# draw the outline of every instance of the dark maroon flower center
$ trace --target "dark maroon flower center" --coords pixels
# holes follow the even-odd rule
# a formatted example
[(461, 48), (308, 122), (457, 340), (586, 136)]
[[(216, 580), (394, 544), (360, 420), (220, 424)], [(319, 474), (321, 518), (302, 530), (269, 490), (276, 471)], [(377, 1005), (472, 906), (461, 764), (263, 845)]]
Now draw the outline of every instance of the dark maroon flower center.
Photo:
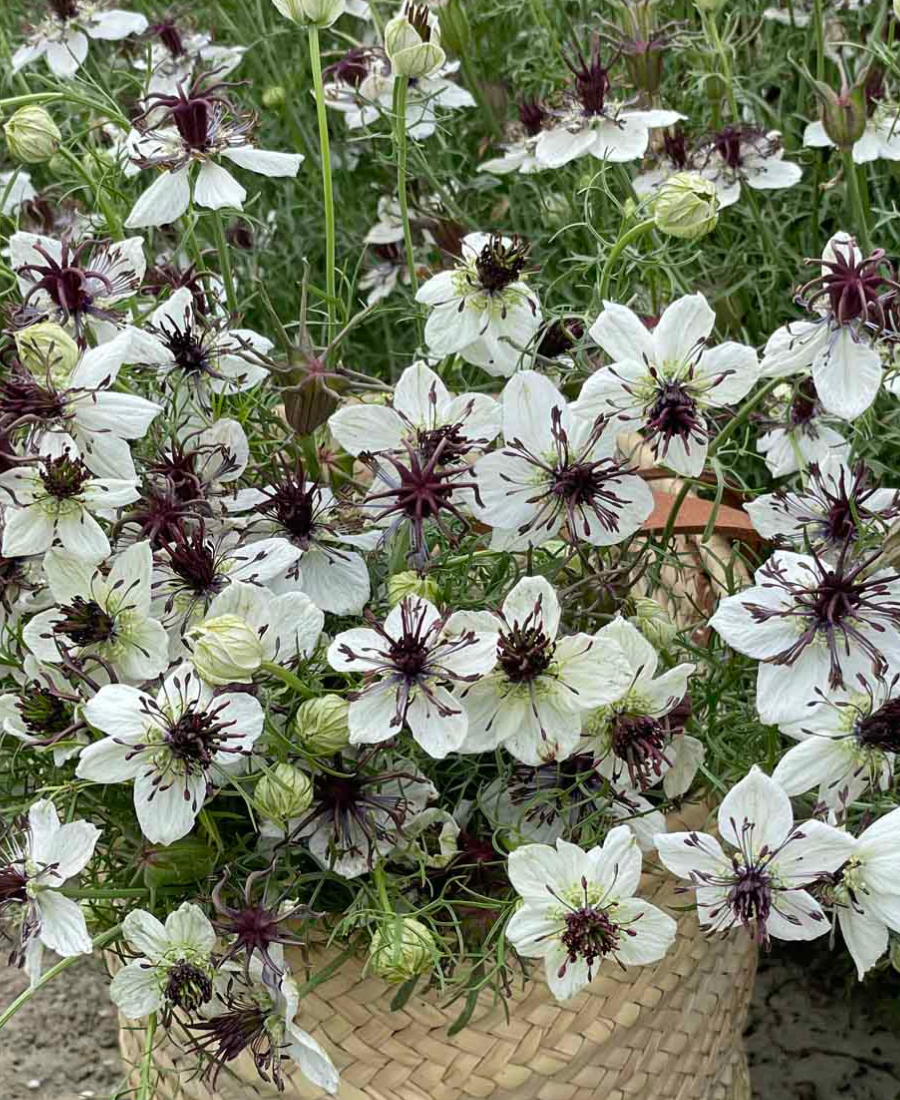
[(553, 321), (544, 331), (538, 346), (538, 355), (548, 359), (553, 359), (570, 351), (584, 334), (584, 323), (580, 318), (570, 317)]
[[(15, 421), (26, 419), (30, 421), (49, 421), (57, 419), (63, 415), (64, 407), (62, 399), (55, 390), (41, 386), (27, 370), (14, 368), (11, 373), (0, 381), (0, 417)], [(49, 371), (53, 369), (55, 361), (48, 357), (46, 365)]]
[(800, 385), (792, 400), (788, 416), (790, 425), (794, 427), (800, 427), (810, 423), (816, 415), (816, 396), (811, 380), (807, 380)]
[[(615, 952), (618, 948), (620, 940), (620, 929), (604, 909), (598, 909), (586, 904), (581, 908), (565, 913), (565, 929), (560, 938), (568, 954), (568, 963), (574, 963), (580, 959), (584, 960), (590, 969), (595, 961)], [(564, 972), (567, 964), (563, 964), (560, 975)]]
[(211, 1000), (213, 991), (212, 981), (208, 972), (183, 957), (170, 966), (167, 973), (165, 996), (170, 1005), (180, 1008), (189, 1013), (193, 1013)]
[(431, 40), (431, 27), (429, 21), (429, 10), (426, 4), (421, 4), (417, 5), (408, 5), (406, 11), (406, 18), (421, 38), (423, 42), (427, 42)]
[(741, 167), (743, 161), (742, 154), (742, 133), (740, 129), (729, 126), (715, 135), (714, 146), (717, 152), (727, 167), (736, 170)]
[(890, 753), (900, 753), (900, 699), (892, 699), (877, 710), (860, 720), (856, 726), (856, 735), (860, 744), (864, 747)]
[[(101, 293), (112, 295), (118, 288), (99, 266), (87, 267), (80, 261), (87, 250), (94, 250), (101, 264), (105, 264), (109, 246), (107, 242), (84, 240), (73, 246), (65, 235), (60, 242), (60, 254), (58, 259), (46, 250), (39, 242), (32, 247), (46, 262), (25, 264), (16, 269), (18, 274), (35, 280), (25, 296), (23, 304), (27, 304), (41, 290), (45, 291), (56, 305), (67, 317), (73, 316), (77, 319), (85, 313), (92, 311), (96, 296)], [(137, 280), (133, 274), (116, 278), (123, 291), (136, 288)]]
[(673, 132), (665, 131), (663, 139), (664, 154), (674, 167), (680, 170), (689, 167), (690, 161), (686, 136), (681, 127)]
[(115, 632), (115, 620), (93, 600), (86, 600), (76, 595), (69, 604), (60, 605), (58, 613), (62, 616), (53, 626), (53, 633), (70, 639), (75, 645), (84, 646), (105, 642), (112, 638)]
[(430, 649), (421, 636), (405, 634), (390, 645), (390, 661), (398, 672), (409, 680), (414, 681), (427, 669)]
[(74, 18), (78, 15), (78, 8), (76, 0), (48, 0), (51, 9), (53, 13), (60, 21), (65, 22)]
[(472, 448), (472, 442), (463, 435), (460, 424), (449, 424), (430, 429), (422, 429), (417, 434), (418, 450), (427, 463), (440, 448), (440, 462), (444, 465), (452, 465), (458, 463)]
[(173, 59), (185, 56), (186, 51), (178, 28), (172, 19), (168, 19), (151, 28), (160, 40)]
[(189, 591), (199, 596), (207, 595), (218, 591), (224, 583), (224, 578), (220, 575), (215, 548), (205, 537), (205, 532), (201, 529), (186, 533), (180, 527), (174, 542), (165, 544), (169, 567)]
[(833, 316), (840, 325), (856, 320), (861, 320), (884, 327), (886, 323), (886, 310), (900, 289), (893, 266), (888, 261), (883, 250), (877, 249), (867, 258), (857, 259), (853, 243), (833, 245), (834, 258), (829, 260), (810, 260), (806, 262), (820, 264), (825, 272), (801, 288), (799, 293), (808, 308), (813, 309), (824, 300)]
[(756, 929), (758, 937), (765, 937), (765, 932), (772, 906), (772, 885), (770, 876), (761, 868), (753, 865), (745, 866), (735, 859), (734, 867), (735, 877), (728, 893), (727, 903), (737, 920), (747, 929)]
[(507, 678), (513, 683), (529, 683), (546, 673), (552, 662), (555, 651), (555, 644), (544, 631), (541, 623), (534, 621), (537, 615), (531, 615), (522, 626), (517, 621), (508, 629), (500, 634), (497, 649), (498, 660)]
[(573, 50), (574, 60), (564, 57), (564, 62), (574, 76), (574, 91), (584, 113), (589, 116), (602, 115), (604, 112), (606, 97), (611, 86), (608, 73), (618, 56), (617, 52), (609, 66), (604, 66), (601, 59), (599, 43), (595, 43), (592, 49), (590, 60), (586, 59), (580, 48), (576, 46)]
[(17, 707), (21, 721), (28, 731), (37, 736), (50, 736), (61, 733), (71, 727), (73, 715), (71, 704), (33, 680), (20, 694), (17, 701)]
[(17, 861), (6, 866), (0, 866), (0, 911), (9, 906), (15, 906), (28, 903), (27, 878), (24, 871), (24, 861)]
[(165, 742), (172, 756), (183, 763), (188, 772), (204, 772), (212, 766), (215, 755), (229, 738), (228, 727), (234, 723), (224, 723), (219, 720), (217, 712), (188, 709), (178, 719), (171, 723), (165, 735)]
[(656, 399), (648, 411), (645, 427), (649, 434), (660, 437), (662, 454), (666, 453), (673, 438), (680, 438), (686, 446), (699, 434), (705, 434), (706, 428), (698, 411), (696, 401), (685, 384), (680, 381), (664, 381), (660, 386)]
[(645, 790), (662, 776), (663, 765), (672, 764), (665, 754), (670, 734), (658, 720), (648, 715), (633, 715), (623, 714), (614, 718), (611, 743), (615, 756), (625, 763), (632, 786)]
[(47, 459), (40, 475), (46, 494), (61, 500), (73, 498), (79, 494), (90, 477), (90, 472), (80, 458), (71, 458), (67, 453), (55, 458)]
[(499, 293), (508, 286), (518, 281), (525, 267), (530, 246), (517, 237), (512, 238), (507, 244), (500, 235), (494, 234), (482, 249), (476, 262), (476, 267), (480, 288), (491, 294)]
[(316, 482), (307, 482), (302, 464), (298, 463), (295, 472), (285, 467), (281, 480), (269, 490), (267, 499), (255, 507), (256, 512), (278, 524), (297, 545), (307, 545), (316, 525), (316, 517), (320, 502), (320, 491)]
[(345, 84), (357, 89), (369, 74), (370, 52), (367, 48), (353, 48), (326, 69), (326, 74), (330, 75), (337, 82)]
[(544, 121), (549, 117), (538, 98), (523, 98), (519, 104), (518, 111), (519, 119), (525, 131), (528, 136), (535, 136), (541, 133)]

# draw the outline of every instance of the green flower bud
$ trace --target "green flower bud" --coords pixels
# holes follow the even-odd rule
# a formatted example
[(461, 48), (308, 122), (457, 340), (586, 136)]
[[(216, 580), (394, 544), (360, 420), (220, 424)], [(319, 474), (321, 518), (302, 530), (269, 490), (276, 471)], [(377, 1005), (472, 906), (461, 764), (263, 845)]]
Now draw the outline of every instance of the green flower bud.
[(61, 140), (61, 133), (50, 115), (43, 107), (36, 105), (24, 106), (16, 111), (3, 127), (10, 153), (16, 159), (27, 164), (38, 164), (48, 161), (58, 150)]
[(394, 918), (389, 920), (373, 934), (369, 950), (369, 962), (372, 970), (387, 982), (399, 984), (430, 969), (437, 951), (437, 945), (429, 929), (423, 923), (411, 918)]
[(232, 614), (226, 614), (206, 620), (190, 631), (188, 638), (191, 649), (191, 660), (198, 674), (209, 684), (249, 683), (263, 660), (263, 650), (258, 634), (244, 619)]
[(348, 702), (341, 696), (329, 694), (313, 699), (307, 700), (299, 707), (295, 717), (295, 729), (297, 738), (301, 746), (314, 755), (331, 755), (342, 750), (349, 744)]
[(187, 836), (168, 845), (154, 845), (143, 850), (142, 854), (143, 876), (145, 886), (151, 889), (203, 881), (214, 871), (216, 863), (216, 852), (199, 837)]
[(680, 239), (693, 239), (711, 232), (717, 224), (719, 203), (714, 183), (693, 172), (686, 171), (676, 173), (667, 179), (661, 186), (653, 203), (653, 215), (657, 228), (663, 233)]
[(64, 385), (79, 359), (79, 349), (72, 337), (58, 324), (49, 321), (38, 323), (16, 332), (14, 337), (20, 362), (38, 379), (48, 380), (57, 385)]
[(851, 87), (843, 86), (839, 94), (826, 84), (813, 80), (812, 84), (820, 105), (820, 116), (823, 127), (828, 137), (839, 150), (849, 150), (864, 136), (868, 114), (865, 93), (865, 85), (866, 73)]
[(263, 105), (268, 108), (274, 108), (283, 106), (286, 99), (286, 91), (284, 87), (280, 85), (274, 85), (266, 88), (263, 92), (262, 97)]
[(255, 790), (255, 802), (261, 814), (284, 828), (291, 819), (299, 817), (311, 806), (313, 797), (313, 784), (308, 774), (286, 763), (277, 763), (271, 772), (263, 776), (257, 784)]
[(639, 596), (632, 599), (635, 610), (635, 614), (629, 619), (632, 623), (651, 644), (660, 649), (665, 649), (674, 639), (678, 633), (678, 627), (671, 619), (663, 607), (652, 598)]
[(470, 48), (472, 36), (470, 27), (465, 9), (461, 0), (450, 0), (447, 4), (440, 9), (438, 13), (442, 44), (458, 57)]
[(423, 4), (407, 4), (402, 13), (387, 22), (384, 33), (384, 47), (391, 64), (393, 73), (415, 79), (426, 78), (434, 74), (445, 62), (446, 56), (441, 46), (441, 32), (438, 18)]
[(723, 5), (726, 0), (695, 0), (695, 5), (700, 12), (716, 13)]
[(390, 577), (388, 581), (388, 602), (392, 608), (399, 604), (403, 598), (414, 596), (421, 597), (433, 603), (437, 603), (439, 596), (439, 589), (433, 579), (421, 575), (413, 571), (403, 571)]
[(304, 26), (314, 25), (320, 28), (330, 27), (345, 10), (345, 0), (271, 0), (275, 7), (282, 15), (294, 22)]

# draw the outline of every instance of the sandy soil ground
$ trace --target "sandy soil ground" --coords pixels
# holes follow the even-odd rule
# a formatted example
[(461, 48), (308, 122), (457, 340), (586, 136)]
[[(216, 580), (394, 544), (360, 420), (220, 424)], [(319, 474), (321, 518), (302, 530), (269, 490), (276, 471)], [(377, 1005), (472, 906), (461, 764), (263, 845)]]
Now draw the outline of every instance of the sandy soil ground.
[[(776, 952), (761, 961), (755, 1002), (748, 1023), (747, 1038), (756, 1100), (898, 1100), (900, 1096), (900, 980), (892, 977), (858, 991), (844, 972), (837, 973), (829, 957), (818, 951), (793, 951)], [(111, 1100), (122, 1085), (122, 1071), (117, 1052), (115, 1013), (106, 996), (106, 976), (99, 962), (87, 960), (69, 969), (17, 1014), (0, 1036), (0, 1100)], [(21, 972), (0, 967), (0, 1006), (6, 1006), (26, 985)]]

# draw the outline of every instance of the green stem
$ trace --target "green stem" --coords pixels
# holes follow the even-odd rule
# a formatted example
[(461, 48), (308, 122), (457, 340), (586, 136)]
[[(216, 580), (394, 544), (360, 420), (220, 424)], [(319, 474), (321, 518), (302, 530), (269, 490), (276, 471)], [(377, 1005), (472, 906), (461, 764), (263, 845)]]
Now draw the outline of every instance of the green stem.
[(151, 1013), (148, 1018), (143, 1055), (141, 1063), (140, 1084), (137, 1100), (153, 1100), (150, 1078), (153, 1065), (153, 1045), (156, 1031), (157, 1021), (156, 1013)]
[(287, 669), (273, 662), (263, 661), (260, 665), (260, 670), (268, 673), (281, 681), (306, 699), (317, 697), (317, 692), (306, 684), (298, 677)]
[(730, 61), (718, 30), (715, 13), (703, 12), (703, 20), (707, 35), (719, 58), (727, 95), (732, 116), (732, 122), (737, 123), (741, 121), (734, 92)]
[(662, 546), (664, 550), (667, 547), (671, 539), (677, 519), (678, 515), (683, 504), (692, 487), (693, 483), (693, 479), (685, 479), (682, 484), (680, 489), (674, 500), (667, 519), (662, 535)]
[(852, 147), (842, 151), (843, 168), (847, 191), (848, 204), (853, 212), (860, 243), (864, 256), (871, 255), (871, 245), (868, 222), (857, 172), (857, 167), (853, 160)]
[(220, 212), (216, 210), (211, 213), (214, 237), (219, 260), (220, 273), (223, 281), (228, 309), (230, 314), (235, 315), (237, 311), (237, 302), (229, 250), (226, 238), (223, 220)]
[(308, 29), (310, 55), (317, 109), (326, 239), (326, 289), (329, 326), (327, 343), (331, 343), (335, 335), (336, 317), (336, 289), (335, 268), (336, 264), (335, 217), (329, 136), (318, 28), (311, 24)]
[(394, 135), (397, 163), (397, 187), (407, 266), (410, 278), (410, 287), (414, 300), (418, 290), (418, 284), (410, 219), (409, 215), (407, 170), (408, 158), (408, 139), (406, 123), (406, 109), (409, 77), (399, 74), (395, 79), (393, 108), (394, 114)]
[(502, 138), (502, 128), (488, 102), (485, 98), (484, 94), (473, 67), (469, 50), (463, 50), (459, 58), (465, 82), (475, 99), (495, 138)]
[[(61, 972), (79, 961), (84, 956), (74, 955), (65, 958), (44, 972), (35, 984), (21, 993), (0, 1015), (0, 1030), (4, 1027), (8, 1022), (31, 998), (38, 990), (48, 983)], [(92, 945), (93, 949), (98, 950), (106, 946), (118, 938), (121, 931), (121, 925), (117, 925), (106, 932), (94, 938)]]
[(715, 456), (724, 444), (747, 420), (752, 412), (766, 396), (775, 390), (779, 384), (784, 382), (784, 378), (773, 378), (767, 380), (744, 404), (739, 411), (712, 442), (709, 449), (709, 459)]
[(816, 78), (821, 84), (825, 78), (825, 54), (823, 8), (822, 0), (814, 0), (814, 15), (813, 19), (816, 45)]
[(620, 237), (610, 250), (603, 267), (598, 285), (598, 290), (601, 308), (607, 297), (613, 268), (620, 255), (631, 244), (653, 228), (655, 224), (654, 219), (650, 218), (643, 221), (634, 226)]
[(116, 212), (111, 205), (105, 189), (102, 184), (93, 180), (90, 174), (74, 154), (65, 147), (60, 147), (58, 153), (70, 166), (77, 175), (89, 186), (102, 213), (109, 232), (113, 239), (120, 241), (124, 236), (121, 221)]

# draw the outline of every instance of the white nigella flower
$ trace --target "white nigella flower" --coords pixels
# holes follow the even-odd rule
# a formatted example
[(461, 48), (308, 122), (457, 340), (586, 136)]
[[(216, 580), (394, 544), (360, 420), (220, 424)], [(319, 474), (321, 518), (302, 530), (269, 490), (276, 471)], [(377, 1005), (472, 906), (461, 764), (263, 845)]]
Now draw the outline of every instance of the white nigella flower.
[[(667, 796), (674, 797), (685, 793), (704, 754), (702, 743), (681, 733), (675, 737), (665, 718), (684, 699), (695, 665), (687, 663), (678, 665), (657, 676), (658, 656), (654, 648), (633, 625), (619, 616), (594, 635), (601, 641), (612, 640), (624, 655), (630, 667), (631, 678), (625, 693), (615, 701), (600, 708), (585, 718), (580, 751), (590, 750), (594, 753), (599, 771), (610, 780), (617, 789), (623, 786), (643, 792), (665, 778)], [(677, 789), (670, 789), (673, 782)]]
[[(863, 164), (882, 159), (890, 161), (900, 160), (900, 105), (883, 102), (876, 104), (872, 113), (867, 119), (863, 136), (853, 145), (852, 154), (854, 163)], [(833, 147), (834, 143), (828, 135), (821, 121), (813, 121), (804, 128), (803, 146), (815, 148)]]
[(348, 715), (351, 744), (378, 744), (399, 735), (406, 723), (415, 740), (434, 758), (441, 759), (458, 750), (465, 740), (469, 725), (465, 708), (450, 689), (454, 685), (470, 684), (491, 670), (495, 662), (496, 636), (469, 629), (449, 634), (447, 621), (428, 600), (409, 596), (400, 601), (381, 626), (370, 618), (370, 627), (349, 629), (337, 635), (328, 650), (328, 662), (339, 672), (365, 672), (370, 680), (353, 696)]
[(832, 690), (854, 684), (860, 675), (869, 680), (900, 668), (900, 577), (885, 569), (871, 571), (872, 557), (854, 560), (845, 553), (835, 563), (827, 564), (817, 557), (777, 551), (756, 573), (754, 586), (722, 599), (710, 623), (728, 645), (759, 661), (756, 706), (761, 720), (772, 724), (804, 718), (808, 705), (826, 685)]
[(854, 838), (832, 826), (813, 820), (795, 824), (789, 797), (779, 785), (754, 765), (748, 775), (728, 792), (718, 810), (718, 833), (732, 851), (726, 854), (714, 836), (695, 832), (660, 833), (655, 839), (661, 862), (674, 874), (691, 882), (695, 889), (699, 923), (711, 931), (723, 931), (741, 925), (763, 945), (773, 938), (787, 940), (812, 940), (829, 930), (823, 908), (805, 888), (838, 870), (852, 853)]
[[(258, 655), (260, 661), (288, 665), (299, 656), (309, 657), (314, 652), (324, 625), (324, 614), (307, 595), (296, 591), (277, 596), (267, 589), (235, 580), (210, 603), (205, 622), (225, 616), (234, 617), (246, 624), (258, 639)], [(251, 676), (241, 677), (244, 682), (250, 682)]]
[(41, 374), (21, 367), (10, 370), (0, 386), (0, 415), (8, 426), (5, 431), (14, 436), (22, 432), (28, 450), (39, 453), (71, 451), (80, 455), (86, 467), (99, 477), (137, 479), (129, 441), (142, 438), (162, 407), (138, 395), (113, 390), (121, 366), (129, 357), (132, 339), (128, 332), (120, 332), (110, 341), (84, 351), (70, 373), (58, 365), (52, 350), (47, 354), (45, 371)]
[(780, 759), (772, 777), (790, 795), (802, 794), (818, 786), (818, 799), (834, 811), (842, 812), (869, 790), (886, 791), (892, 787), (896, 755), (900, 750), (900, 699), (896, 699), (898, 678), (896, 674), (888, 681), (871, 678), (809, 706), (803, 716), (780, 724), (781, 731), (798, 742)]
[(257, 699), (245, 693), (216, 694), (186, 665), (180, 665), (166, 678), (156, 698), (125, 684), (106, 684), (83, 708), (86, 721), (109, 736), (82, 749), (76, 771), (77, 777), (99, 783), (133, 782), (135, 811), (143, 834), (153, 843), (168, 845), (189, 833), (215, 782), (238, 770), (262, 732), (265, 717)]
[(395, 387), (390, 406), (364, 402), (346, 405), (329, 417), (329, 428), (336, 441), (351, 455), (384, 451), (403, 451), (408, 444), (428, 455), (442, 444), (447, 458), (459, 456), (469, 451), (485, 449), (499, 434), (501, 423), (501, 405), (487, 394), (473, 393), (451, 394), (439, 376), (423, 362), (416, 362), (404, 370)]
[(642, 198), (653, 195), (671, 175), (686, 171), (697, 171), (693, 149), (689, 147), (683, 128), (679, 126), (666, 130), (662, 133), (660, 147), (656, 150), (652, 162), (654, 166), (638, 173), (632, 181), (632, 187), (636, 195)]
[(772, 333), (766, 345), (761, 366), (761, 376), (777, 378), (811, 371), (816, 393), (826, 411), (849, 421), (862, 414), (873, 402), (881, 385), (883, 373), (881, 357), (873, 345), (875, 333), (885, 326), (885, 304), (897, 286), (882, 249), (865, 259), (852, 237), (842, 232), (831, 237), (823, 252), (820, 275), (800, 289), (808, 309), (817, 315), (816, 320), (789, 323)]
[(42, 22), (32, 32), (25, 44), (15, 51), (12, 58), (12, 72), (16, 73), (44, 56), (48, 68), (55, 77), (72, 78), (87, 57), (89, 39), (118, 41), (134, 34), (140, 34), (147, 29), (148, 21), (142, 14), (115, 9), (108, 10), (106, 4), (92, 0), (48, 0), (50, 11)]
[(776, 190), (789, 188), (799, 183), (803, 173), (800, 166), (784, 160), (781, 136), (777, 130), (767, 132), (751, 126), (729, 126), (714, 135), (711, 141), (699, 149), (696, 155), (699, 173), (715, 183), (720, 207), (729, 207), (739, 200), (742, 184), (754, 190)]
[(189, 85), (196, 66), (202, 64), (222, 80), (238, 66), (246, 52), (246, 47), (216, 45), (209, 34), (182, 30), (172, 18), (167, 18), (148, 28), (157, 37), (150, 49), (149, 66), (144, 56), (136, 57), (133, 62), (134, 68), (149, 74), (147, 95), (159, 94), (177, 97), (179, 85)]
[(849, 461), (850, 447), (842, 435), (827, 423), (821, 406), (816, 400), (811, 381), (806, 379), (794, 393), (788, 383), (778, 387), (775, 392), (776, 402), (765, 423), (766, 430), (759, 435), (756, 444), (757, 451), (763, 455), (768, 468), (773, 477), (782, 477), (798, 471), (813, 463), (821, 463), (830, 458)]
[(522, 277), (527, 262), (528, 246), (518, 239), (480, 233), (466, 235), (462, 242), (462, 260), (453, 270), (440, 272), (420, 287), (415, 300), (432, 308), (425, 327), (425, 340), (431, 354), (438, 359), (458, 353), (464, 361), (477, 365), (493, 376), (508, 377), (515, 371), (524, 352), (540, 328), (542, 317), (538, 299)]
[(404, 252), (395, 244), (370, 246), (369, 256), (375, 256), (375, 263), (367, 268), (359, 278), (357, 285), (359, 292), (367, 292), (366, 304), (369, 308), (388, 297), (396, 290), (398, 282), (407, 287), (411, 282), (410, 275)]
[[(250, 140), (256, 121), (252, 114), (238, 112), (222, 94), (221, 82), (211, 82), (208, 74), (199, 78), (188, 88), (180, 84), (176, 95), (153, 94), (147, 97), (148, 110), (166, 109), (166, 125), (144, 132), (134, 131), (129, 140), (131, 158), (139, 167), (163, 170), (138, 200), (125, 223), (130, 229), (171, 224), (184, 214), (191, 204), (215, 210), (226, 208), (242, 209), (247, 192), (219, 161), (223, 159), (239, 167), (268, 177), (295, 177), (303, 159), (301, 155), (257, 149)], [(191, 190), (191, 168), (195, 163), (200, 165)]]
[(60, 240), (19, 230), (9, 239), (10, 265), (15, 272), (24, 305), (63, 325), (71, 325), (79, 335), (89, 326), (102, 341), (113, 336), (122, 319), (115, 306), (134, 295), (139, 288), (146, 272), (143, 238), (135, 237), (116, 242), (84, 238), (75, 243), (65, 233)]
[(57, 540), (74, 555), (89, 559), (105, 558), (110, 552), (109, 539), (92, 513), (124, 506), (140, 498), (135, 479), (93, 477), (84, 462), (66, 449), (56, 456), (47, 453), (32, 465), (21, 465), (0, 475), (0, 494), (11, 501), (4, 509), (4, 526), (1, 552), (5, 558), (41, 554)]
[(704, 469), (711, 432), (705, 410), (741, 402), (756, 382), (759, 369), (755, 350), (730, 341), (709, 349), (707, 345), (716, 317), (702, 293), (682, 297), (667, 307), (652, 333), (629, 308), (607, 301), (589, 333), (613, 361), (597, 371), (586, 380), (572, 412), (593, 422), (598, 416), (607, 419), (611, 433), (642, 428), (650, 441), (657, 461), (684, 476), (697, 477)]
[(0, 731), (24, 743), (36, 751), (52, 750), (54, 765), (59, 767), (80, 751), (81, 746), (88, 742), (80, 718), (80, 699), (60, 672), (51, 666), (43, 665), (30, 653), (25, 655), (20, 674), (15, 675), (19, 683), (17, 690), (0, 694)]
[(225, 989), (217, 990), (201, 1021), (193, 1023), (188, 1029), (193, 1045), (188, 1048), (191, 1053), (202, 1052), (211, 1062), (208, 1077), (210, 1088), (215, 1089), (220, 1070), (244, 1051), (251, 1052), (254, 1065), (264, 1082), (274, 1082), (277, 1090), (284, 1091), (284, 1079), (281, 1064), (284, 1059), (289, 1059), (316, 1088), (334, 1096), (339, 1089), (339, 1076), (329, 1056), (319, 1043), (296, 1023), (300, 1008), (299, 988), (283, 958), (283, 948), (276, 943), (269, 949), (278, 969), (266, 965), (255, 956), (251, 958), (246, 977), (235, 972)]
[[(460, 62), (447, 62), (433, 74), (418, 79), (408, 87), (405, 116), (407, 133), (419, 142), (431, 136), (437, 131), (439, 112), (476, 107), (476, 101), (468, 90), (448, 78), (456, 73)], [(349, 96), (345, 93), (342, 101), (345, 105), (349, 99), (353, 105), (349, 111), (344, 107), (348, 128), (355, 129), (368, 125), (381, 115), (389, 116), (393, 109), (394, 87), (397, 78), (386, 63), (376, 62), (369, 73), (357, 86), (355, 95)]]
[(549, 380), (530, 369), (517, 373), (505, 386), (502, 399), (504, 447), (479, 459), (473, 470), (480, 498), (472, 507), (478, 519), (494, 528), (494, 544), (503, 546), (538, 545), (557, 537), (564, 527), (570, 537), (599, 547), (619, 543), (633, 534), (653, 511), (654, 498), (646, 483), (613, 457), (616, 440), (602, 430), (604, 425), (573, 416), (564, 397)]
[(233, 500), (225, 503), (232, 513), (237, 513), (245, 531), (254, 539), (260, 534), (278, 536), (295, 550), (295, 557), (271, 584), (275, 590), (286, 591), (299, 587), (324, 611), (336, 614), (359, 614), (369, 599), (371, 582), (364, 557), (347, 547), (372, 550), (384, 536), (380, 530), (357, 530), (349, 513), (340, 507), (331, 488), (306, 479), (302, 463), (292, 467), (285, 461), (282, 466), (280, 479), (265, 487), (240, 489)]
[(536, 154), (536, 147), (545, 125), (552, 118), (538, 99), (522, 99), (519, 103), (518, 110), (519, 122), (511, 128), (510, 140), (502, 145), (503, 152), (501, 156), (492, 158), (479, 165), (478, 171), (499, 175), (504, 175), (516, 172), (523, 174), (531, 174), (545, 170), (547, 166), (539, 161)]
[(640, 159), (647, 150), (650, 128), (671, 126), (686, 117), (678, 112), (666, 110), (632, 110), (624, 104), (610, 102), (607, 97), (610, 90), (609, 69), (602, 64), (599, 45), (595, 45), (589, 61), (579, 50), (574, 61), (565, 60), (575, 79), (568, 104), (550, 129), (544, 129), (535, 142), (535, 157), (540, 164), (549, 168), (558, 168), (578, 158), (588, 155), (613, 163), (622, 163)]
[(609, 638), (601, 640), (583, 633), (559, 638), (560, 604), (552, 585), (543, 577), (523, 577), (506, 597), (499, 617), (487, 612), (459, 612), (450, 619), (448, 631), (480, 630), (493, 640), (497, 668), (461, 693), (469, 716), (468, 736), (462, 752), (484, 752), (502, 745), (517, 759), (532, 766), (568, 757), (579, 742), (583, 715), (620, 697), (630, 683), (630, 672), (619, 646)]
[(350, 880), (372, 870), (378, 859), (393, 851), (405, 836), (405, 825), (423, 811), (428, 803), (437, 797), (437, 790), (418, 770), (413, 760), (379, 753), (381, 771), (375, 771), (370, 763), (370, 752), (355, 758), (351, 750), (332, 762), (328, 770), (313, 775), (313, 796), (308, 812), (299, 819), (288, 823), (292, 838), (305, 840), (313, 857), (323, 866)]
[(546, 982), (557, 1000), (570, 1000), (592, 981), (598, 965), (608, 958), (621, 966), (640, 966), (659, 961), (673, 944), (677, 929), (676, 921), (651, 904), (634, 896), (641, 877), (642, 855), (633, 834), (623, 825), (610, 830), (603, 844), (587, 851), (559, 839), (555, 848), (542, 844), (521, 846), (509, 855), (507, 875), (523, 902), (506, 925), (505, 935), (521, 956), (544, 959)]
[(161, 623), (150, 616), (151, 597), (152, 553), (148, 541), (134, 544), (114, 559), (108, 573), (98, 568), (95, 560), (87, 560), (64, 550), (50, 549), (45, 554), (44, 567), (55, 606), (36, 615), (25, 625), (22, 637), (25, 644), (38, 660), (51, 666), (70, 656), (80, 661), (95, 679), (105, 682), (110, 674), (130, 683), (141, 683), (162, 674), (168, 666), (169, 639)]
[(32, 182), (30, 174), (22, 168), (9, 171), (0, 172), (0, 213), (12, 217), (18, 212), (22, 205), (34, 199), (37, 194)]
[(128, 945), (137, 955), (113, 976), (109, 991), (112, 1000), (127, 1019), (140, 1019), (161, 1010), (164, 1023), (170, 1021), (174, 1010), (179, 1009), (190, 1015), (209, 1003), (213, 997), (215, 968), (211, 953), (216, 941), (215, 930), (203, 911), (195, 904), (183, 902), (178, 909), (168, 915), (164, 926), (150, 911), (134, 909), (125, 916), (122, 926), (123, 937)]
[(771, 494), (764, 494), (744, 506), (756, 530), (767, 540), (774, 540), (798, 550), (808, 548), (827, 557), (839, 556), (848, 539), (868, 547), (881, 544), (900, 511), (900, 490), (873, 487), (870, 471), (861, 463), (851, 468), (843, 458), (828, 456), (819, 464), (810, 465), (805, 484), (800, 490), (781, 489)]
[(889, 948), (889, 931), (900, 934), (900, 808), (886, 814), (874, 822), (855, 840), (847, 861), (835, 874), (825, 896), (835, 914), (846, 945), (856, 964), (860, 981)]
[(204, 409), (209, 406), (212, 394), (231, 394), (243, 392), (259, 384), (268, 374), (267, 369), (254, 360), (256, 355), (268, 353), (274, 345), (269, 339), (249, 329), (228, 329), (226, 321), (216, 318), (203, 318), (197, 312), (190, 289), (183, 286), (154, 311), (142, 329), (129, 329), (132, 342), (132, 357), (135, 361), (157, 367), (161, 375), (174, 385), (186, 387)]
[(173, 538), (165, 540), (163, 551), (157, 555), (153, 586), (156, 614), (169, 626), (179, 628), (182, 634), (206, 614), (213, 599), (230, 583), (241, 581), (251, 584), (269, 586), (274, 578), (281, 576), (300, 557), (300, 550), (284, 538), (267, 538), (249, 543), (233, 530), (217, 537), (210, 536), (202, 525), (192, 529), (180, 527)]
[(53, 803), (48, 800), (39, 800), (30, 807), (22, 836), (9, 831), (0, 844), (0, 909), (5, 910), (4, 915), (18, 930), (18, 941), (12, 957), (26, 968), (33, 988), (41, 976), (43, 949), (48, 948), (65, 957), (91, 953), (93, 944), (79, 903), (60, 892), (68, 880), (82, 871), (91, 860), (100, 832), (94, 825), (82, 820), (61, 824)]

